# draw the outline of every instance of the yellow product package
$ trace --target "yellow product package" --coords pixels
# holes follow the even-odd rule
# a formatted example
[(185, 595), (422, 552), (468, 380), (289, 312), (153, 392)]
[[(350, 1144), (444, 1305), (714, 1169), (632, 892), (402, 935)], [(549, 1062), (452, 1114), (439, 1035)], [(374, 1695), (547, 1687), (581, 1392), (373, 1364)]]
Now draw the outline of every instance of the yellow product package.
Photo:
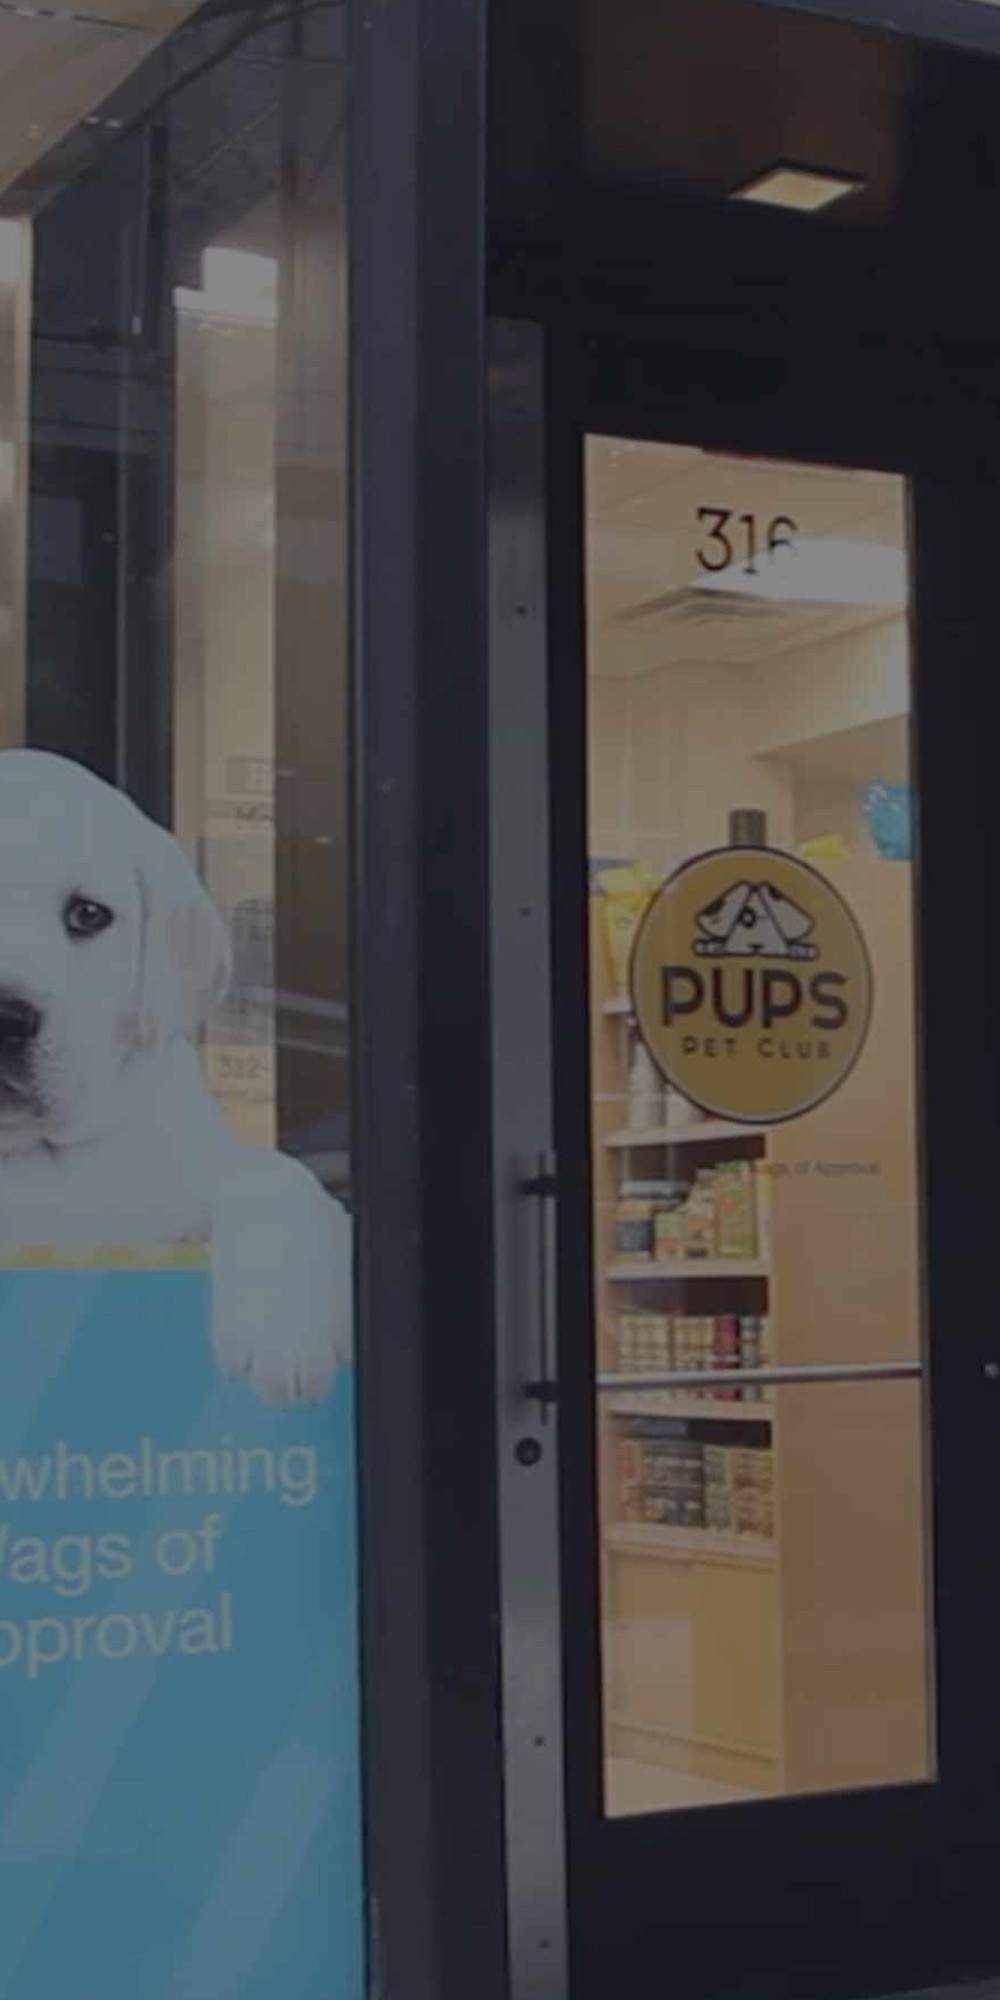
[(717, 1253), (717, 1200), (714, 1170), (704, 1169), (698, 1171), (684, 1210), (685, 1222), (685, 1255), (688, 1259), (713, 1258)]
[(848, 857), (850, 851), (846, 841), (840, 833), (817, 836), (799, 843), (797, 850), (799, 857), (806, 860), (840, 859)]
[(679, 1205), (659, 1208), (654, 1215), (654, 1259), (659, 1262), (668, 1262), (683, 1258), (685, 1246), (685, 1226), (683, 1206)]
[(595, 880), (603, 900), (604, 927), (610, 968), (615, 991), (620, 997), (627, 994), (631, 948), (638, 924), (659, 884), (655, 872), (645, 863), (632, 863), (598, 871)]
[(757, 1159), (753, 1164), (754, 1217), (756, 1242), (756, 1257), (769, 1264), (771, 1258), (773, 1179), (771, 1163), (764, 1159)]
[(715, 1169), (717, 1252), (718, 1256), (750, 1260), (757, 1255), (754, 1197), (754, 1182), (751, 1162), (743, 1159), (720, 1163)]

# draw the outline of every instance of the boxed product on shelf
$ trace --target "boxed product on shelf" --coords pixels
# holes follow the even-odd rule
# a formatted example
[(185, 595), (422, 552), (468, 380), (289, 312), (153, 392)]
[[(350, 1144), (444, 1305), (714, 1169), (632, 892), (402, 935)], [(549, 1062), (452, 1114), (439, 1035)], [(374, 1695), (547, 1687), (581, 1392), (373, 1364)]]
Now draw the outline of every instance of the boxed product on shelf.
[[(738, 1371), (741, 1365), (741, 1329), (739, 1317), (733, 1315), (723, 1315), (715, 1318), (713, 1323), (714, 1338), (712, 1364), (715, 1369)], [(717, 1400), (730, 1402), (739, 1400), (739, 1389), (735, 1385), (732, 1389), (716, 1387), (714, 1393)]]
[(615, 1332), (616, 1366), (620, 1372), (631, 1372), (636, 1369), (639, 1346), (637, 1335), (636, 1322), (641, 1316), (623, 1313), (618, 1320)]
[(618, 1366), (622, 1372), (665, 1371), (671, 1367), (673, 1350), (670, 1316), (662, 1313), (631, 1313), (621, 1315), (618, 1326)]
[(621, 1521), (769, 1536), (774, 1533), (772, 1460), (769, 1445), (717, 1442), (709, 1430), (704, 1438), (691, 1434), (691, 1425), (712, 1419), (675, 1420), (646, 1416), (618, 1418), (616, 1443), (618, 1491), (616, 1516)]
[[(741, 1358), (740, 1365), (742, 1369), (756, 1369), (767, 1365), (771, 1357), (770, 1342), (770, 1322), (766, 1317), (745, 1316), (741, 1321)], [(770, 1401), (770, 1391), (755, 1383), (746, 1383), (742, 1390), (742, 1401)]]
[(620, 1520), (636, 1522), (642, 1520), (641, 1503), (643, 1480), (643, 1455), (641, 1443), (622, 1428), (618, 1433), (615, 1441), (617, 1484), (617, 1508)]
[(759, 1197), (753, 1161), (737, 1159), (698, 1169), (693, 1184), (684, 1181), (640, 1182), (630, 1180), (622, 1184), (618, 1209), (617, 1247), (619, 1256), (644, 1260), (651, 1255), (664, 1264), (677, 1259), (730, 1258), (748, 1260), (761, 1255), (757, 1216), (764, 1197)]
[(666, 1518), (683, 1527), (694, 1527), (702, 1525), (704, 1520), (704, 1472), (702, 1447), (695, 1439), (671, 1439), (663, 1456), (666, 1466), (666, 1494), (669, 1510)]
[(734, 1525), (737, 1533), (751, 1533), (767, 1537), (773, 1536), (773, 1472), (771, 1452), (758, 1448), (743, 1448), (735, 1453), (734, 1474)]
[[(715, 1367), (715, 1356), (716, 1334), (714, 1317), (699, 1317), (697, 1322), (696, 1345), (697, 1359), (696, 1365), (703, 1370), (710, 1371)], [(702, 1392), (707, 1399), (711, 1399), (716, 1392), (710, 1387)]]
[(673, 1325), (672, 1316), (665, 1314), (646, 1314), (646, 1329), (647, 1351), (653, 1355), (653, 1367), (659, 1371), (667, 1371), (673, 1366)]
[[(699, 1317), (691, 1315), (677, 1315), (674, 1321), (674, 1368), (684, 1371), (702, 1371), (705, 1365), (702, 1323)], [(686, 1396), (696, 1397), (705, 1393), (692, 1385), (683, 1391)]]
[(621, 1187), (616, 1209), (616, 1255), (626, 1261), (649, 1261), (654, 1253), (656, 1226), (660, 1215), (678, 1208), (687, 1190), (687, 1183), (662, 1180), (626, 1180)]
[(770, 1263), (772, 1248), (772, 1216), (773, 1178), (770, 1162), (762, 1158), (753, 1162), (753, 1187), (756, 1245), (756, 1255), (766, 1263)]
[(679, 1371), (695, 1374), (708, 1370), (733, 1372), (732, 1387), (714, 1384), (700, 1388), (696, 1381), (664, 1392), (692, 1400), (751, 1403), (768, 1400), (768, 1393), (758, 1383), (741, 1381), (742, 1373), (759, 1368), (767, 1358), (767, 1319), (750, 1315), (679, 1315), (640, 1311), (620, 1313), (613, 1330), (614, 1366), (621, 1375), (662, 1374)]
[(712, 1259), (717, 1253), (717, 1201), (715, 1172), (710, 1169), (699, 1169), (684, 1209), (685, 1225), (685, 1256), (690, 1259)]
[[(743, 1316), (740, 1321), (740, 1369), (757, 1369), (761, 1364), (761, 1320), (754, 1316)], [(742, 1385), (741, 1394), (742, 1401), (761, 1401), (761, 1389), (758, 1384), (750, 1383)]]
[(721, 1163), (714, 1169), (714, 1184), (716, 1203), (716, 1254), (723, 1258), (753, 1259), (758, 1253), (754, 1206), (754, 1182), (751, 1161), (741, 1159)]
[(685, 1253), (685, 1206), (682, 1197), (657, 1207), (654, 1217), (654, 1232), (653, 1253), (657, 1262), (669, 1262), (682, 1258)]
[(620, 1372), (633, 1371), (637, 1365), (638, 1342), (636, 1335), (636, 1321), (639, 1315), (623, 1314), (618, 1318), (615, 1335), (616, 1366)]
[(653, 1221), (655, 1205), (651, 1184), (629, 1181), (622, 1184), (616, 1207), (616, 1221), (615, 1240), (617, 1256), (625, 1261), (638, 1262), (651, 1259), (653, 1246)]
[(692, 1345), (690, 1335), (690, 1320), (688, 1316), (676, 1315), (673, 1321), (673, 1368), (678, 1371), (690, 1370), (696, 1365), (692, 1357)]
[(734, 1462), (736, 1454), (732, 1448), (716, 1445), (706, 1445), (704, 1449), (705, 1511), (706, 1527), (722, 1532), (731, 1532), (734, 1526), (735, 1488)]

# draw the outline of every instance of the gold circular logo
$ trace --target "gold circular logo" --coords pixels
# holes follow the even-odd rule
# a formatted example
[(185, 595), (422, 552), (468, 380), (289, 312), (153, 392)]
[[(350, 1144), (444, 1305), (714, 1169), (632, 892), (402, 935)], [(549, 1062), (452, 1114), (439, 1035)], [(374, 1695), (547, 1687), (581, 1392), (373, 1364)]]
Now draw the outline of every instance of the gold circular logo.
[(737, 847), (708, 852), (685, 864), (666, 880), (649, 905), (636, 936), (631, 961), (632, 1001), (641, 1038), (669, 1084), (710, 1114), (745, 1123), (770, 1124), (796, 1117), (831, 1096), (854, 1067), (867, 1036), (872, 1006), (872, 973), (863, 937), (849, 907), (827, 879), (797, 857), (769, 848)]

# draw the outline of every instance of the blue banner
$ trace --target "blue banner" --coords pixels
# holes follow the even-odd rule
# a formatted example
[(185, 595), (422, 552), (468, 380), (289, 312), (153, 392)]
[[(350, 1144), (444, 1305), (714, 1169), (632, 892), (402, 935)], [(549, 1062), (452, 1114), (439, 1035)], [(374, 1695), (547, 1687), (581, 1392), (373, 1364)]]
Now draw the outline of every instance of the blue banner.
[(221, 1382), (210, 1353), (210, 1274), (180, 1251), (161, 1268), (0, 1269), (0, 1990), (3, 2000), (47, 2000), (69, 1989), (130, 2000), (361, 2000), (363, 1985), (353, 1388), (346, 1366), (320, 1405), (269, 1409), (244, 1384)]

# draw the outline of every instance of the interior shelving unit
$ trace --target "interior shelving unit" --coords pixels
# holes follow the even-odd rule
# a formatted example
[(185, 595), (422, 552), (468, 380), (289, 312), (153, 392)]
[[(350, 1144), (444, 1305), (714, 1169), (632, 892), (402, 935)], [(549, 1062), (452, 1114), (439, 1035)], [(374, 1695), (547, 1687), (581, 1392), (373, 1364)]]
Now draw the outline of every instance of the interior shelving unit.
[[(654, 1149), (714, 1146), (719, 1141), (733, 1141), (762, 1136), (762, 1129), (719, 1119), (706, 1119), (696, 1126), (674, 1130), (664, 1126), (646, 1128), (638, 1131), (628, 1128), (606, 1134), (603, 1143), (609, 1149), (642, 1152)], [(616, 1015), (628, 1019), (629, 1010), (626, 1005), (615, 1009)]]
[(676, 1260), (668, 1267), (613, 1260), (605, 1269), (606, 1282), (631, 1284), (653, 1282), (659, 1285), (682, 1282), (691, 1284), (713, 1280), (730, 1283), (739, 1279), (757, 1278), (766, 1279), (769, 1267), (757, 1260), (707, 1259), (703, 1260)]
[[(755, 1402), (723, 1401), (684, 1391), (608, 1389), (597, 1396), (601, 1486), (606, 1745), (609, 1755), (762, 1794), (927, 1774), (920, 1385), (913, 1381), (783, 1386)], [(772, 1361), (783, 1364), (908, 1359), (919, 1353), (913, 1118), (908, 865), (854, 856), (823, 865), (858, 917), (873, 958), (876, 1006), (864, 1062), (833, 1098), (804, 1118), (766, 1131), (711, 1118), (684, 1128), (631, 1130), (624, 1124), (631, 1025), (629, 1000), (611, 990), (595, 897), (592, 1001), (597, 1367), (606, 1376), (618, 1368), (616, 1326), (622, 1311), (767, 1317)], [(693, 1439), (752, 1423), (770, 1446), (774, 1495), (774, 1538), (619, 1519), (615, 1431), (628, 1416), (670, 1417)], [(773, 1189), (769, 1258), (630, 1263), (615, 1255), (615, 1204), (623, 1181), (688, 1178), (694, 1168), (735, 1158), (765, 1160)]]

